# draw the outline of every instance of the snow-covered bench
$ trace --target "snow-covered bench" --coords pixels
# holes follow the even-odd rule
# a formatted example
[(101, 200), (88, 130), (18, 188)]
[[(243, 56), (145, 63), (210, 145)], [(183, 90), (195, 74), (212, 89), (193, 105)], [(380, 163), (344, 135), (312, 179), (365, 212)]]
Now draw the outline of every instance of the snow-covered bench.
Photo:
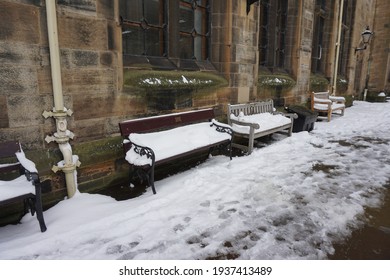
[(276, 111), (273, 105), (273, 100), (269, 100), (243, 104), (236, 104), (234, 105), (228, 104), (227, 116), (229, 125), (232, 127), (234, 136), (242, 137), (248, 139), (248, 147), (241, 144), (232, 142), (232, 147), (239, 148), (249, 154), (253, 151), (254, 139), (258, 138), (278, 132), (286, 133), (290, 137), (292, 133), (293, 119), (299, 117), (295, 114), (286, 114)]
[(32, 215), (36, 214), (42, 232), (47, 230), (44, 220), (42, 207), (41, 194), (42, 183), (40, 181), (38, 173), (34, 163), (25, 157), (25, 155), (18, 141), (9, 141), (11, 142), (0, 143), (0, 175), (9, 177), (10, 176), (15, 177), (15, 173), (17, 173), (18, 178), (10, 180), (0, 180), (0, 207), (9, 206), (10, 204), (19, 203), (19, 202), (24, 204), (24, 210), (23, 215), (30, 211)]
[(215, 120), (214, 109), (209, 109), (197, 110), (130, 120), (119, 123), (121, 134), (124, 139), (123, 143), (126, 155), (125, 158), (133, 167), (130, 176), (130, 184), (137, 176), (142, 179), (146, 179), (154, 194), (156, 193), (154, 185), (154, 171), (156, 166), (165, 163), (185, 158), (192, 154), (207, 151), (210, 153), (213, 148), (226, 148), (230, 150), (230, 146), (232, 135), (231, 128), (227, 125), (219, 122)]
[(337, 96), (339, 97), (329, 95), (329, 91), (325, 91), (327, 92), (312, 92), (311, 95), (311, 109), (320, 113), (324, 113), (327, 115), (325, 116), (318, 115), (318, 119), (327, 119), (328, 121), (329, 122), (333, 113), (340, 114), (341, 116), (344, 115), (345, 105), (345, 98), (343, 97)]

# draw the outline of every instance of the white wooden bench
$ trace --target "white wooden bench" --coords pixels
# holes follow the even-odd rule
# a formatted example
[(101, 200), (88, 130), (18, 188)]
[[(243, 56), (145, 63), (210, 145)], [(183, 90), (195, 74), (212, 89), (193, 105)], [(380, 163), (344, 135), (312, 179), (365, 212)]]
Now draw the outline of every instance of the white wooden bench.
[[(345, 98), (343, 97), (337, 96), (339, 97), (329, 95), (329, 91), (325, 91), (327, 92), (312, 92), (311, 95), (311, 110), (319, 112), (319, 116), (316, 118), (321, 119), (325, 119), (329, 122), (331, 119), (332, 114), (336, 113), (334, 114), (344, 115), (345, 105)], [(326, 115), (321, 117), (321, 113)]]
[[(0, 180), (0, 207), (4, 207), (16, 203), (23, 203), (24, 208), (22, 216), (30, 211), (32, 215), (37, 214), (37, 218), (42, 232), (46, 231), (46, 227), (43, 215), (41, 196), (42, 189), (48, 190), (49, 186), (48, 181), (42, 182), (40, 181), (38, 173), (34, 163), (25, 157), (25, 155), (18, 141), (12, 141), (8, 142), (0, 143), (0, 158), (2, 163), (0, 165), (0, 174), (14, 177), (18, 177), (10, 180)], [(7, 163), (3, 162), (7, 159)]]
[(164, 163), (181, 160), (192, 154), (198, 153), (202, 151), (210, 151), (214, 148), (223, 147), (230, 151), (230, 146), (232, 135), (232, 131), (229, 125), (216, 121), (213, 108), (143, 118), (124, 121), (119, 124), (121, 134), (124, 139), (125, 159), (129, 162), (133, 169), (130, 175), (130, 184), (137, 177), (145, 179), (155, 195), (156, 192), (154, 182), (154, 173), (155, 167)]
[(236, 104), (234, 105), (228, 104), (227, 116), (229, 125), (232, 127), (234, 136), (242, 137), (248, 139), (248, 147), (241, 144), (232, 142), (232, 146), (240, 149), (250, 154), (253, 150), (254, 140), (258, 138), (278, 132), (284, 133), (289, 136), (292, 134), (293, 120), (298, 117), (297, 114), (286, 114), (276, 111), (273, 104), (273, 100), (269, 99), (269, 100), (251, 103), (241, 104)]

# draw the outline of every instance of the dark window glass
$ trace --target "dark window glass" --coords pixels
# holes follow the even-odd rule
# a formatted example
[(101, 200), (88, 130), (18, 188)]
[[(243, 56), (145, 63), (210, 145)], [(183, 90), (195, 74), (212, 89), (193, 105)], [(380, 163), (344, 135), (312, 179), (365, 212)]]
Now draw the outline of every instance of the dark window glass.
[(121, 0), (119, 5), (122, 22), (122, 34), (123, 50), (124, 54), (156, 56), (163, 56), (165, 52), (165, 27), (166, 25), (164, 19), (164, 0), (131, 0), (129, 1)]
[(326, 0), (316, 0), (316, 5), (321, 9), (325, 10), (326, 6)]
[(347, 69), (349, 60), (348, 57), (349, 51), (351, 48), (352, 26), (353, 26), (354, 14), (353, 12), (355, 8), (355, 0), (344, 0), (343, 14), (342, 21), (342, 28), (340, 42), (340, 49), (338, 69), (338, 73), (344, 76), (348, 75), (347, 74)]
[(323, 73), (325, 69), (324, 61), (325, 57), (323, 56), (325, 47), (325, 40), (324, 35), (325, 25), (327, 17), (327, 5), (326, 0), (316, 0), (316, 5), (314, 23), (313, 41), (312, 48), (312, 62), (311, 71), (314, 73)]
[(260, 12), (259, 45), (259, 65), (265, 67), (272, 69), (277, 68), (285, 68), (286, 50), (286, 37), (288, 13), (288, 1), (286, 0), (271, 1), (267, 0), (260, 1)]
[(276, 29), (276, 34), (275, 38), (276, 38), (275, 60), (275, 66), (280, 68), (284, 68), (285, 48), (285, 42), (287, 23), (287, 6), (284, 4), (286, 1), (279, 0), (278, 3)]
[(204, 0), (200, 1), (180, 1), (180, 15), (179, 24), (180, 38), (179, 45), (181, 50), (180, 54), (180, 58), (186, 59), (190, 58), (200, 60), (206, 60), (208, 57), (209, 23), (208, 7), (208, 1)]
[[(137, 56), (149, 56), (168, 57), (171, 55), (175, 58), (203, 60), (207, 60), (209, 53), (209, 0), (180, 0), (176, 1), (158, 0), (119, 0), (119, 6), (122, 23), (122, 33), (123, 51), (124, 55)], [(168, 46), (178, 46), (177, 50), (174, 48), (170, 48), (174, 53), (168, 54)]]
[(268, 0), (266, 1), (261, 1), (260, 14), (260, 29), (259, 60), (259, 64), (262, 66), (267, 66), (268, 42), (268, 36), (269, 14), (269, 2)]
[(313, 73), (322, 72), (322, 51), (324, 47), (324, 32), (325, 18), (321, 16), (318, 16), (315, 21), (315, 25), (314, 29), (313, 38), (312, 60), (312, 66), (311, 68)]

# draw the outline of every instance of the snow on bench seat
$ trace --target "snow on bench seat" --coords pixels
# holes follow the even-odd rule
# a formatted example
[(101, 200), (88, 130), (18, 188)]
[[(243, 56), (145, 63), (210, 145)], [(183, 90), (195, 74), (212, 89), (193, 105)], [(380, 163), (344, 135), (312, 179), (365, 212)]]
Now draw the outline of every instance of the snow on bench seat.
[(317, 119), (327, 119), (329, 123), (331, 119), (332, 114), (337, 113), (342, 116), (344, 115), (345, 105), (345, 98), (341, 96), (331, 96), (328, 91), (324, 92), (312, 92), (311, 95), (311, 109), (320, 113), (326, 114), (326, 116), (319, 115)]
[[(329, 108), (328, 104), (324, 104), (318, 103), (313, 106), (314, 110), (323, 111), (327, 111)], [(345, 108), (345, 105), (343, 104), (333, 103), (330, 108), (332, 111), (341, 110)]]
[[(155, 155), (155, 160), (156, 162), (203, 147), (217, 144), (230, 140), (231, 136), (226, 133), (221, 133), (216, 130), (215, 127), (211, 127), (211, 122), (205, 122), (174, 128), (169, 130), (146, 133), (133, 133), (129, 135), (129, 141), (140, 146), (148, 147), (152, 149)], [(151, 159), (148, 158), (139, 154), (134, 151), (135, 146), (132, 146), (126, 154), (125, 159), (131, 164), (140, 166), (148, 164), (151, 164)]]
[(28, 181), (26, 177), (24, 175), (10, 181), (1, 181), (0, 179), (0, 201), (4, 201), (13, 198), (25, 195), (31, 194), (35, 195), (35, 188), (32, 184), (32, 183)]
[(233, 133), (230, 126), (219, 122), (215, 120), (215, 108), (208, 108), (202, 109), (134, 119), (122, 121), (119, 124), (121, 134), (124, 139), (123, 144), (125, 152), (125, 159), (131, 164), (130, 173), (130, 185), (133, 185), (134, 179), (138, 178), (142, 181), (146, 180), (148, 184), (152, 189), (154, 194), (156, 193), (154, 185), (154, 172), (156, 165), (187, 158), (193, 154), (208, 151), (209, 154), (214, 148), (230, 152), (231, 159), (231, 142)]
[[(42, 187), (48, 185), (40, 181), (37, 169), (34, 162), (28, 159), (25, 155), (18, 140), (6, 142), (0, 143), (0, 159), (4, 162), (11, 162), (4, 164), (0, 164), (0, 173), (2, 176), (2, 180), (0, 180), (0, 207), (7, 207), (10, 205), (22, 202), (24, 206), (23, 215), (30, 211), (32, 215), (36, 215), (42, 232), (46, 231), (46, 227), (43, 215), (41, 196)], [(10, 180), (8, 179), (12, 177), (15, 179)]]
[(229, 103), (227, 112), (228, 122), (232, 127), (233, 132), (235, 136), (246, 138), (248, 139), (248, 145), (246, 146), (239, 143), (233, 142), (232, 147), (239, 148), (249, 154), (253, 151), (254, 139), (258, 138), (278, 132), (286, 133), (290, 137), (292, 133), (293, 119), (299, 117), (295, 114), (285, 114), (280, 112), (276, 112), (273, 103), (273, 99), (250, 103), (238, 104), (230, 105)]
[[(231, 119), (236, 120), (242, 122), (250, 123), (259, 124), (259, 128), (255, 129), (254, 134), (267, 131), (272, 129), (291, 124), (291, 120), (283, 115), (274, 115), (270, 113), (261, 113), (263, 114), (258, 114), (246, 116), (244, 114), (240, 114), (237, 118), (234, 114), (231, 114)], [(250, 134), (250, 127), (236, 124), (232, 124), (232, 128), (235, 133), (246, 134)]]

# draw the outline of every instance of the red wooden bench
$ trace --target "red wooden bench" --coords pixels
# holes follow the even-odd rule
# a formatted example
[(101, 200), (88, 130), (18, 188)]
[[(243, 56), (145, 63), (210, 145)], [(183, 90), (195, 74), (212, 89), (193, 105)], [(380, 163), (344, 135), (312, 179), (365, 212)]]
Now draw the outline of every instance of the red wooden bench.
[(230, 151), (230, 147), (232, 135), (232, 131), (229, 125), (221, 123), (215, 120), (214, 108), (149, 117), (124, 121), (119, 124), (121, 134), (124, 139), (124, 148), (126, 155), (126, 160), (133, 166), (133, 170), (130, 175), (130, 183), (137, 177), (145, 179), (155, 195), (156, 192), (154, 185), (154, 171), (156, 166), (169, 162), (176, 161), (202, 151), (208, 151), (209, 153), (216, 148), (224, 148)]

